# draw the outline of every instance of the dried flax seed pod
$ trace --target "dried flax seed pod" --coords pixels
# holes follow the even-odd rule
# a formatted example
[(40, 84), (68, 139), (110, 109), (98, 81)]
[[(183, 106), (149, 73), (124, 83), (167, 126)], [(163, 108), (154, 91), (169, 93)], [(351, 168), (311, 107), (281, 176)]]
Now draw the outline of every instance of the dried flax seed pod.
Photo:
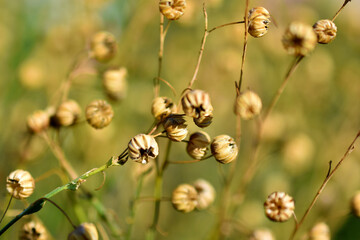
[(240, 115), (241, 118), (245, 120), (249, 120), (260, 114), (262, 107), (262, 103), (261, 99), (255, 92), (248, 90), (239, 95), (236, 99), (235, 108), (235, 113)]
[(312, 27), (308, 25), (298, 22), (292, 22), (286, 30), (283, 36), (282, 41), (284, 47), (289, 54), (297, 56), (305, 56), (309, 53), (315, 48), (317, 41), (317, 37)]
[(275, 239), (272, 233), (269, 229), (258, 229), (254, 231), (253, 231), (249, 238), (249, 240), (275, 240)]
[(230, 163), (236, 159), (238, 152), (238, 148), (234, 140), (234, 139), (227, 135), (220, 135), (216, 137), (212, 140), (211, 147), (211, 151), (217, 161), (224, 164)]
[(193, 184), (198, 194), (197, 203), (196, 207), (198, 210), (202, 210), (207, 208), (214, 202), (216, 193), (215, 194), (215, 190), (211, 184), (207, 181), (202, 179), (199, 179)]
[(159, 3), (159, 9), (160, 11), (167, 19), (172, 20), (176, 20), (180, 18), (184, 14), (186, 7), (186, 1), (184, 0), (160, 0)]
[(211, 124), (213, 116), (212, 111), (213, 110), (209, 111), (200, 112), (200, 117), (196, 118), (193, 119), (195, 124), (199, 127), (203, 128), (209, 126)]
[(151, 112), (152, 110), (152, 114), (157, 120), (161, 120), (164, 118), (165, 118), (172, 113), (175, 113), (176, 109), (176, 105), (174, 104), (170, 98), (164, 97), (157, 97), (153, 100), (152, 105), (152, 107)]
[(200, 131), (192, 134), (191, 135), (186, 149), (188, 154), (195, 159), (200, 159), (204, 157), (206, 153), (207, 149), (207, 147), (210, 143), (211, 140), (209, 135), (206, 132)]
[(333, 21), (327, 19), (323, 19), (316, 22), (313, 26), (313, 28), (317, 36), (318, 43), (325, 44), (329, 43), (335, 39), (337, 31), (337, 28)]
[(114, 115), (113, 109), (112, 108), (110, 104), (103, 100), (93, 100), (86, 108), (86, 118), (88, 123), (93, 127), (97, 129), (100, 129), (105, 127), (110, 124)]
[(47, 240), (48, 238), (47, 232), (45, 228), (40, 222), (31, 221), (25, 224), (24, 224), (20, 230), (19, 236), (19, 240)]
[(177, 141), (179, 142), (186, 138), (186, 137), (188, 133), (186, 121), (182, 115), (171, 114), (164, 120), (163, 125), (164, 128), (169, 139), (173, 141)]
[(111, 99), (116, 100), (120, 100), (124, 99), (126, 95), (127, 85), (126, 76), (127, 78), (127, 72), (126, 68), (122, 67), (118, 69), (110, 69), (104, 72), (103, 77), (103, 85), (106, 93)]
[(41, 132), (45, 130), (49, 127), (50, 119), (50, 117), (48, 113), (42, 110), (38, 110), (28, 116), (27, 121), (27, 126), (29, 130), (33, 133), (37, 133)]
[(111, 60), (116, 54), (117, 48), (115, 37), (110, 33), (106, 32), (102, 31), (104, 32), (99, 32), (94, 35), (91, 40), (90, 46), (91, 50), (91, 53), (95, 59), (101, 62), (107, 62)]
[(6, 181), (6, 188), (10, 195), (17, 199), (24, 199), (30, 196), (33, 192), (35, 187), (35, 183), (34, 179), (29, 172), (24, 170), (19, 169), (10, 173)]
[(295, 207), (294, 201), (292, 197), (287, 194), (283, 192), (272, 192), (274, 193), (270, 194), (264, 204), (265, 212), (266, 216), (271, 220), (277, 222), (283, 222), (288, 220), (293, 214)]
[(75, 230), (68, 235), (68, 240), (97, 240), (99, 239), (97, 230), (94, 224), (92, 223), (82, 223), (82, 224), (78, 226)]
[(270, 24), (270, 15), (268, 11), (265, 8), (261, 7), (257, 7), (252, 9), (249, 11), (249, 16), (248, 20), (249, 22), (248, 31), (250, 35), (256, 38), (262, 37), (263, 36), (267, 33), (269, 24)]
[(154, 137), (149, 135), (143, 134), (138, 134), (130, 140), (129, 145), (128, 143), (129, 155), (130, 159), (134, 160), (135, 162), (139, 162), (143, 164), (147, 164), (149, 160), (154, 159), (158, 156), (159, 150), (158, 145)]
[(69, 126), (75, 123), (79, 117), (81, 112), (81, 109), (79, 105), (76, 101), (72, 100), (68, 100), (64, 102), (57, 108), (55, 115), (55, 119), (56, 123), (57, 124), (61, 126)]
[(351, 201), (351, 205), (352, 211), (355, 216), (360, 218), (360, 191), (358, 192), (354, 195), (354, 196)]
[(331, 238), (330, 229), (327, 224), (323, 222), (319, 222), (311, 229), (309, 233), (309, 237), (308, 240), (330, 240)]
[(195, 188), (192, 186), (188, 184), (181, 184), (173, 191), (172, 196), (172, 203), (175, 209), (181, 212), (187, 213), (193, 211), (197, 205), (198, 194)]

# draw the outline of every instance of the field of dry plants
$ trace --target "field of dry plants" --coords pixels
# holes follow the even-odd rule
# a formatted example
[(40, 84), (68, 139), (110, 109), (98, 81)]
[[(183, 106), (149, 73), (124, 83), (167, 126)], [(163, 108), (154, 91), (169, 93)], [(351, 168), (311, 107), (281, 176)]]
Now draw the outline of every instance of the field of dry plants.
[(356, 240), (360, 239), (360, 110), (360, 25), (358, 21), (359, 0), (126, 0), (22, 0), (16, 1), (0, 0), (0, 159), (1, 205), (0, 239), (42, 240), (51, 239), (124, 239), (159, 239), (330, 240)]

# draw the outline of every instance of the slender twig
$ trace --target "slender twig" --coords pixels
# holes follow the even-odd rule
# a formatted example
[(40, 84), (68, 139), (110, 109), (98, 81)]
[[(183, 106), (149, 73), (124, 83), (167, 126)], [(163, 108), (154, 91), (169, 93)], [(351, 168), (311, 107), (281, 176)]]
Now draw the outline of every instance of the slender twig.
[(237, 22), (232, 22), (220, 25), (215, 27), (208, 31), (208, 33), (214, 32), (213, 31), (223, 27), (232, 25), (245, 23), (245, 21), (235, 21)]
[(47, 198), (41, 198), (38, 200), (44, 200), (51, 203), (52, 204), (59, 210), (61, 211), (61, 212), (67, 219), (74, 229), (76, 229), (76, 225), (73, 223), (71, 219), (61, 207), (53, 201), (51, 199)]
[(6, 208), (5, 209), (3, 214), (0, 220), (0, 224), (1, 223), (5, 216), (9, 208), (13, 198), (13, 194), (12, 193)]
[(332, 21), (334, 21), (340, 13), (345, 6), (346, 6), (348, 2), (352, 1), (350, 0), (345, 0), (343, 4), (340, 8), (336, 13), (332, 19)]

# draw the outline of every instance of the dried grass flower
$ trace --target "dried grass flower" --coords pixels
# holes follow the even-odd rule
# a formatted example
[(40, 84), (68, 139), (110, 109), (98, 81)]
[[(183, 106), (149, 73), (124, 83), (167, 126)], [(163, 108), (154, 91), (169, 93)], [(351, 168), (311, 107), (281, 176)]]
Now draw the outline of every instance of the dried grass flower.
[(198, 194), (195, 188), (192, 186), (188, 184), (181, 184), (173, 191), (172, 196), (172, 203), (175, 209), (181, 212), (187, 213), (193, 211), (197, 205)]
[(34, 221), (30, 221), (30, 222), (25, 223), (20, 230), (19, 236), (19, 240), (46, 240), (48, 239), (48, 235), (46, 230), (44, 226), (39, 222)]
[(317, 36), (318, 42), (318, 43), (325, 44), (329, 43), (335, 39), (337, 31), (337, 28), (334, 22), (330, 20), (326, 19), (324, 19), (316, 22), (313, 26), (313, 28)]
[(293, 214), (295, 207), (294, 201), (293, 198), (284, 192), (272, 192), (274, 193), (270, 194), (264, 204), (265, 212), (266, 216), (271, 220), (277, 222), (283, 222), (288, 220)]
[(248, 31), (250, 35), (256, 38), (262, 37), (263, 36), (267, 33), (269, 24), (270, 24), (270, 13), (263, 7), (255, 7), (249, 11), (249, 15), (248, 20), (249, 22)]
[(159, 3), (159, 9), (160, 11), (167, 19), (172, 20), (176, 20), (180, 18), (184, 14), (186, 7), (186, 1), (184, 0), (160, 0)]
[(130, 140), (129, 145), (128, 143), (129, 155), (130, 159), (143, 164), (147, 164), (150, 160), (154, 159), (158, 156), (159, 152), (159, 148), (157, 143), (154, 137), (150, 135), (142, 134), (138, 134)]
[(34, 179), (29, 172), (24, 170), (19, 169), (10, 173), (6, 181), (6, 188), (10, 195), (17, 199), (24, 199), (32, 195), (33, 192), (35, 188), (35, 183)]
[(317, 37), (312, 27), (306, 24), (299, 22), (292, 22), (288, 27), (285, 32), (283, 36), (282, 41), (284, 47), (289, 54), (297, 56), (305, 56), (311, 52), (315, 48), (317, 41)]
[(114, 113), (112, 108), (110, 104), (109, 104), (104, 100), (93, 100), (86, 108), (86, 118), (88, 123), (93, 127), (97, 129), (99, 129), (103, 128), (107, 126), (111, 123)]
[(98, 233), (96, 227), (93, 223), (82, 223), (82, 224), (78, 226), (75, 230), (68, 235), (68, 240), (85, 240), (83, 239), (90, 240), (98, 240), (99, 238)]
[(211, 147), (211, 151), (216, 160), (221, 163), (224, 164), (230, 163), (236, 159), (238, 152), (238, 148), (234, 139), (227, 135), (220, 135), (216, 137), (212, 140)]

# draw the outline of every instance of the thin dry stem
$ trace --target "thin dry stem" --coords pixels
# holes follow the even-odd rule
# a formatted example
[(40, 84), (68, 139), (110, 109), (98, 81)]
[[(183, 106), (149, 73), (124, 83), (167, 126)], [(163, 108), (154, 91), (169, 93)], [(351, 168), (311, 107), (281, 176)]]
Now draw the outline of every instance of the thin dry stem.
[(334, 21), (340, 13), (342, 10), (347, 4), (347, 3), (351, 1), (352, 0), (345, 0), (343, 4), (340, 8), (336, 13), (332, 19), (333, 23)]
[(208, 31), (208, 33), (214, 32), (213, 31), (224, 27), (227, 26), (239, 24), (245, 23), (245, 21), (235, 21), (237, 22), (232, 22), (220, 25), (215, 27)]

